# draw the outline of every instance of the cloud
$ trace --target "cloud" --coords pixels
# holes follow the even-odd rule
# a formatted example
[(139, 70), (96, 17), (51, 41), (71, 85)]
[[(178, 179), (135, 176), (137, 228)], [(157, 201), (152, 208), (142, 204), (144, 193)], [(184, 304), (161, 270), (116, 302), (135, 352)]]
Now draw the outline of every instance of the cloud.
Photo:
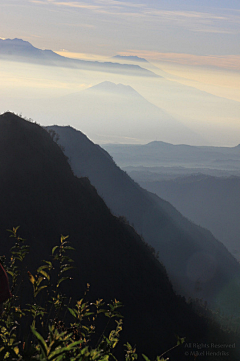
[(231, 34), (235, 32), (231, 29), (231, 25), (234, 21), (235, 26), (239, 28), (240, 22), (240, 12), (230, 12), (226, 11), (222, 14), (219, 9), (214, 12), (183, 11), (167, 10), (163, 10), (159, 8), (150, 7), (145, 4), (143, 4), (114, 0), (94, 0), (86, 2), (80, 0), (76, 1), (46, 0), (28, 0), (32, 3), (39, 4), (44, 4), (50, 6), (66, 7), (76, 9), (83, 9), (100, 14), (106, 14), (106, 15), (122, 17), (143, 18), (147, 21), (158, 23), (160, 26), (163, 22), (174, 24), (174, 26), (180, 26), (192, 31), (215, 33), (227, 33)]
[(85, 28), (87, 28), (92, 29), (96, 27), (92, 24), (80, 23), (63, 23), (65, 22), (61, 23), (61, 25), (72, 27)]
[(51, 3), (58, 6), (63, 6), (73, 8), (78, 8), (92, 10), (100, 10), (101, 8), (101, 6), (95, 5), (90, 5), (85, 3), (73, 2), (59, 2), (55, 1)]
[(65, 49), (62, 49), (58, 51), (54, 51), (58, 54), (62, 56), (71, 58), (84, 60), (101, 61), (106, 61), (106, 57), (105, 56), (101, 56), (93, 54), (81, 53), (72, 52)]
[[(219, 13), (202, 12), (190, 11), (171, 11), (152, 9), (145, 9), (144, 13), (148, 18), (151, 22), (155, 20), (162, 23), (170, 23), (176, 26), (181, 27), (194, 32), (216, 33), (223, 34), (235, 34), (240, 32), (240, 18), (239, 14), (228, 12), (223, 14)], [(234, 22), (234, 28), (232, 27)]]
[(46, 2), (47, 1), (41, 0), (31, 0), (28, 2), (36, 4), (44, 4), (45, 6)]
[(208, 19), (213, 20), (224, 20), (228, 19), (225, 16), (208, 13), (197, 12), (189, 11), (171, 11), (152, 9), (146, 9), (145, 12), (147, 14), (153, 16), (161, 17), (165, 19), (177, 20), (186, 19), (199, 19), (204, 20)]
[(227, 30), (215, 28), (201, 28), (197, 29), (197, 28), (193, 30), (196, 32), (210, 33), (221, 34), (236, 34), (240, 31), (236, 30)]
[(114, 0), (97, 0), (96, 2), (100, 4), (110, 5), (115, 6), (120, 6), (136, 8), (142, 8), (146, 6), (143, 4), (135, 4), (130, 2), (126, 2)]
[[(54, 7), (59, 7), (85, 11), (99, 15), (99, 20), (102, 14), (104, 17), (105, 22), (107, 20), (113, 22), (120, 21), (123, 23), (130, 21), (132, 25), (141, 26), (140, 30), (143, 30), (143, 27), (147, 28), (155, 29), (155, 31), (160, 31), (168, 25), (177, 30), (182, 29), (185, 31), (214, 34), (240, 34), (240, 12), (226, 9), (211, 9), (211, 12), (171, 10), (162, 10), (160, 2), (154, 7), (150, 7), (145, 3), (134, 3), (130, 1), (114, 0), (91, 0), (87, 1), (77, 0), (70, 1), (64, 0), (27, 0), (35, 5), (39, 4)], [(142, 23), (139, 25), (139, 19)]]
[(48, 5), (53, 5), (66, 7), (73, 8), (81, 8), (90, 10), (99, 12), (97, 11), (105, 10), (105, 11), (110, 13), (110, 10), (121, 8), (121, 9), (126, 8), (142, 8), (145, 6), (142, 4), (135, 4), (130, 2), (126, 2), (114, 0), (95, 0), (90, 3), (91, 2), (75, 1), (68, 1), (46, 0), (29, 0), (29, 2), (34, 3), (36, 3)]
[(86, 3), (74, 1), (65, 1), (47, 0), (29, 0), (30, 3), (40, 4), (47, 5), (59, 6), (73, 8), (81, 8), (90, 10), (94, 10), (101, 9), (101, 6), (91, 5), (90, 5)]

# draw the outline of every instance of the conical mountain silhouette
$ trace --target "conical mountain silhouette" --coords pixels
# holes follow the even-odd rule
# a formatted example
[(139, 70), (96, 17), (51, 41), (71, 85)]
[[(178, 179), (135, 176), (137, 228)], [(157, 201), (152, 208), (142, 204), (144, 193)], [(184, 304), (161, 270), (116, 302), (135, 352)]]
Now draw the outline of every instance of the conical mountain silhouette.
[(123, 142), (127, 139), (144, 139), (147, 141), (152, 140), (153, 134), (158, 137), (166, 141), (176, 141), (180, 139), (199, 139), (198, 135), (160, 108), (151, 103), (129, 85), (117, 84), (107, 81), (105, 81), (82, 91), (65, 96), (52, 100), (46, 101), (40, 106), (46, 116), (47, 120), (53, 119), (58, 119), (60, 124), (66, 124), (66, 114), (69, 114), (72, 120), (71, 125), (87, 134), (91, 139), (98, 139), (104, 143), (106, 139), (110, 139)]

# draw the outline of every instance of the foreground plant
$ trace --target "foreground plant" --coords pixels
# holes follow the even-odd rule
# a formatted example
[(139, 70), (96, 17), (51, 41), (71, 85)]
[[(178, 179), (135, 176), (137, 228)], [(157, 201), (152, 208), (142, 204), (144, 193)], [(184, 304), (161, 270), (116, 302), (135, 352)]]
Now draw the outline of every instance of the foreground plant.
[[(35, 273), (31, 273), (27, 268), (25, 260), (29, 252), (29, 247), (22, 238), (18, 237), (18, 226), (10, 231), (14, 244), (11, 249), (11, 256), (9, 262), (3, 255), (0, 259), (10, 278), (12, 296), (4, 305), (3, 313), (0, 322), (0, 359), (16, 361), (24, 360), (55, 361), (72, 361), (76, 360), (93, 361), (101, 361), (116, 360), (114, 353), (116, 346), (118, 345), (123, 322), (119, 309), (122, 305), (117, 299), (106, 305), (101, 298), (90, 304), (85, 298), (90, 286), (88, 283), (82, 299), (74, 302), (62, 292), (62, 284), (71, 279), (69, 272), (73, 267), (73, 261), (68, 253), (73, 250), (68, 241), (68, 237), (61, 236), (59, 245), (52, 248), (51, 260), (44, 260), (42, 265), (38, 267)], [(136, 349), (127, 342), (125, 357), (126, 361), (133, 361), (137, 359)], [(100, 315), (104, 315), (106, 319), (106, 324), (96, 342), (96, 328)], [(31, 284), (31, 295), (26, 302), (23, 300), (25, 296), (21, 294), (24, 282)], [(156, 361), (167, 361), (163, 357), (166, 353), (158, 357)], [(150, 361), (146, 356), (142, 354), (144, 361)], [(184, 342), (181, 338), (175, 347)], [(106, 331), (114, 324), (111, 331)]]

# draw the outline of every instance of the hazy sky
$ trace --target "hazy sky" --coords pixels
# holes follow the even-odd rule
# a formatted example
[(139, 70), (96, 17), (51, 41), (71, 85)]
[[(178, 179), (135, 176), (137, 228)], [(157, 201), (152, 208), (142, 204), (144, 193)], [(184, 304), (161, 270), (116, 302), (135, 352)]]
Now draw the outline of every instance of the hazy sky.
[[(202, 134), (213, 144), (234, 145), (240, 143), (238, 136), (240, 130), (239, 113), (240, 95), (240, 0), (234, 0), (121, 0), (71, 0), (0, 0), (0, 38), (20, 38), (29, 42), (34, 46), (41, 49), (50, 49), (66, 56), (102, 60), (109, 60), (114, 55), (137, 55), (146, 59), (166, 72), (167, 82), (160, 82), (106, 74), (76, 72), (68, 69), (55, 69), (33, 65), (1, 62), (0, 67), (0, 110), (5, 109), (4, 97), (19, 99), (19, 95), (26, 98), (30, 96), (39, 97), (51, 97), (78, 91), (106, 80), (130, 85), (148, 100), (178, 118), (187, 126)], [(236, 102), (226, 104), (219, 98), (208, 98), (206, 93)], [(155, 67), (150, 69), (158, 73)], [(205, 92), (200, 94), (196, 90)]]
[(28, 40), (38, 47), (51, 49), (58, 51), (64, 49), (71, 52), (77, 52), (111, 56), (117, 53), (126, 53), (138, 51), (156, 58), (158, 53), (176, 53), (207, 56), (212, 55), (222, 56), (231, 55), (240, 55), (240, 0), (165, 0), (133, 0), (129, 1), (107, 0), (72, 1), (62, 0), (1, 0), (0, 6), (1, 12), (0, 34), (1, 38), (12, 38), (17, 37)]

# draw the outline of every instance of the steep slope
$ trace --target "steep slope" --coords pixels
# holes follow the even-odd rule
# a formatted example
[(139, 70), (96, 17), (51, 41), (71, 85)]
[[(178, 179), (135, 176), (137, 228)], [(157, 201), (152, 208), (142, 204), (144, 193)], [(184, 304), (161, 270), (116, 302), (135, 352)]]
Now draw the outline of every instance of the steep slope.
[[(60, 234), (69, 234), (71, 243), (76, 249), (73, 256), (77, 264), (70, 294), (80, 298), (87, 282), (91, 284), (91, 299), (102, 297), (107, 301), (116, 297), (124, 303), (124, 328), (122, 342), (128, 341), (138, 345), (139, 352), (147, 353), (152, 357), (175, 343), (174, 334), (187, 337), (189, 341), (222, 343), (227, 341), (220, 332), (195, 315), (189, 306), (180, 298), (175, 295), (162, 266), (152, 255), (132, 228), (124, 224), (114, 217), (87, 179), (74, 176), (62, 151), (46, 131), (39, 126), (28, 122), (10, 113), (6, 113), (0, 116), (0, 151), (1, 173), (0, 184), (1, 254), (8, 251), (9, 241), (6, 229), (21, 224), (21, 235), (27, 238), (32, 250), (31, 262), (33, 270), (42, 258), (48, 255), (52, 246), (56, 244)], [(179, 350), (177, 360), (184, 360), (183, 352)]]
[(140, 182), (141, 186), (170, 202), (184, 215), (196, 223), (210, 230), (229, 250), (233, 254), (239, 259), (240, 251), (240, 224), (239, 220), (240, 208), (239, 192), (240, 188), (240, 177), (215, 177), (202, 174), (198, 174), (185, 177), (179, 177), (171, 180), (145, 181)]
[(87, 176), (113, 212), (117, 215), (125, 216), (135, 228), (159, 253), (159, 257), (165, 266), (170, 277), (176, 289), (182, 294), (196, 298), (202, 298), (208, 301), (211, 306), (219, 307), (229, 314), (231, 304), (231, 312), (238, 312), (238, 301), (234, 303), (239, 297), (239, 285), (240, 266), (236, 260), (221, 243), (216, 240), (209, 232), (195, 225), (182, 216), (178, 211), (167, 202), (144, 190), (116, 165), (106, 151), (91, 142), (86, 136), (70, 127), (47, 127), (56, 131), (60, 137), (59, 142), (65, 149), (65, 153), (69, 158), (71, 166), (77, 176)]

